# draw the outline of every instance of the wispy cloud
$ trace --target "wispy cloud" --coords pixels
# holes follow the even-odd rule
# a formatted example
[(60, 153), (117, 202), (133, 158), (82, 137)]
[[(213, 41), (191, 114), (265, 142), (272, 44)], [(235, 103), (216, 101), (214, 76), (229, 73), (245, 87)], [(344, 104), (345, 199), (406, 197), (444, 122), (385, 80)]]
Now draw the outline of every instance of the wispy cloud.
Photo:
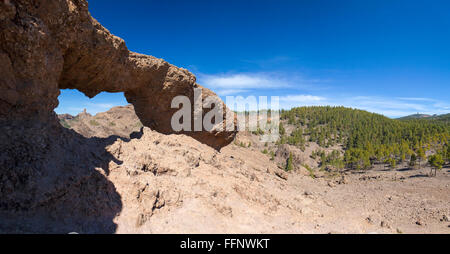
[(295, 106), (307, 106), (320, 105), (324, 105), (328, 103), (328, 101), (325, 97), (309, 95), (300, 94), (298, 95), (293, 95), (281, 96), (279, 99), (282, 108), (287, 108)]
[(199, 74), (197, 75), (199, 83), (215, 91), (219, 96), (233, 95), (237, 95), (254, 91), (266, 90), (289, 89), (301, 89), (310, 90), (314, 88), (317, 89), (319, 84), (326, 83), (328, 80), (314, 79), (308, 79), (299, 74), (289, 74), (274, 72), (256, 72), (254, 73), (242, 73), (212, 74)]
[(436, 100), (430, 98), (414, 97), (397, 97), (396, 99), (407, 101), (425, 101), (432, 102)]
[[(270, 96), (276, 94), (280, 95), (280, 107), (284, 109), (301, 106), (321, 106), (319, 105), (342, 106), (356, 108), (385, 115), (391, 117), (399, 117), (411, 114), (419, 113), (430, 114), (441, 114), (450, 112), (450, 104), (446, 102), (424, 97), (406, 97), (366, 96), (351, 94), (329, 94), (334, 90), (328, 86), (333, 83), (331, 79), (313, 78), (297, 73), (271, 72), (248, 72), (246, 73), (201, 74), (197, 74), (199, 83), (211, 89), (220, 96), (241, 95), (245, 97), (251, 95), (257, 96), (262, 95)], [(271, 59), (271, 61), (287, 61), (290, 59), (280, 58), (278, 59)]]
[(283, 108), (290, 108), (300, 106), (342, 106), (360, 109), (376, 113), (382, 114), (389, 117), (399, 117), (417, 113), (430, 114), (441, 114), (448, 113), (450, 108), (447, 103), (438, 101), (433, 99), (423, 98), (421, 100), (417, 100), (417, 98), (409, 99), (390, 98), (386, 97), (368, 96), (317, 96), (300, 94), (302, 95), (296, 95), (280, 96), (280, 106)]

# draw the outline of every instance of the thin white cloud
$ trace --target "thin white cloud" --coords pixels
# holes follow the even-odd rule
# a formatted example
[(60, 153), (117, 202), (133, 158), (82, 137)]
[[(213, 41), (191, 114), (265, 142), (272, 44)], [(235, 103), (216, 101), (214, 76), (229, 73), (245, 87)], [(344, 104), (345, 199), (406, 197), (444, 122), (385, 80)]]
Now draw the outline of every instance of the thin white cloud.
[[(301, 95), (296, 95), (280, 96), (280, 107), (285, 109), (294, 107), (305, 106), (342, 106), (352, 108), (360, 109), (384, 115), (390, 117), (399, 117), (417, 113), (428, 114), (442, 114), (449, 113), (449, 109), (448, 104), (434, 100), (414, 100), (404, 101), (397, 98), (392, 98), (369, 96), (335, 96), (331, 97), (308, 95), (299, 94)], [(416, 101), (413, 103), (408, 101)]]
[(225, 96), (241, 94), (246, 93), (250, 90), (242, 89), (216, 89), (214, 92), (220, 96)]
[(299, 95), (293, 95), (281, 96), (279, 97), (280, 107), (285, 109), (294, 107), (305, 106), (313, 106), (328, 105), (329, 101), (325, 97), (319, 96), (307, 95), (301, 94), (297, 94)]
[(220, 96), (233, 95), (240, 95), (244, 93), (256, 92), (262, 90), (293, 89), (297, 90), (301, 89), (306, 90), (319, 90), (323, 88), (322, 84), (330, 81), (329, 80), (313, 79), (307, 79), (297, 73), (289, 73), (291, 74), (272, 72), (257, 72), (253, 73), (212, 74), (197, 74), (198, 80), (199, 83), (213, 90)]
[(408, 101), (425, 101), (432, 102), (436, 100), (430, 98), (414, 97), (397, 97), (396, 99)]
[(210, 75), (199, 75), (199, 80), (206, 86), (211, 88), (232, 89), (252, 89), (259, 88), (257, 89), (268, 88), (281, 88), (290, 86), (288, 82), (277, 77), (268, 74), (262, 73), (251, 73), (247, 74), (234, 74), (226, 75), (228, 74)]

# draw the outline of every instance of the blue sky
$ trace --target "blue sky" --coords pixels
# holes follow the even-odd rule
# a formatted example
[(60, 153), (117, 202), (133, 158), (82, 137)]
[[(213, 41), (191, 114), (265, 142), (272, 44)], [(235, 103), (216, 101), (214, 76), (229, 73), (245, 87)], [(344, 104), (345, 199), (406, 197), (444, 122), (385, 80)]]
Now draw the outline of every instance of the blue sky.
[[(125, 40), (130, 50), (162, 58), (175, 65), (186, 68), (196, 75), (199, 83), (213, 90), (223, 98), (228, 95), (280, 96), (281, 107), (312, 105), (341, 105), (380, 113), (390, 117), (396, 117), (416, 113), (439, 114), (450, 113), (450, 1), (419, 1), (371, 0), (339, 1), (329, 0), (263, 1), (259, 0), (203, 1), (154, 1), (140, 0), (122, 1), (90, 0), (90, 13), (113, 33)], [(127, 104), (122, 94), (100, 94), (91, 100), (76, 91), (63, 91), (56, 112), (76, 114), (85, 108), (92, 113), (102, 112), (113, 106)]]

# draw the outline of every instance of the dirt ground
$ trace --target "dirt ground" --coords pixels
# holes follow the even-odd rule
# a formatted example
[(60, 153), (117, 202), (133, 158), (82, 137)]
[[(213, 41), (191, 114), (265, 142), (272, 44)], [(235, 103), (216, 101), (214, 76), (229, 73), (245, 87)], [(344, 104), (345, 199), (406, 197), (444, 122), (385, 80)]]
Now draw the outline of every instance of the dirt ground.
[[(258, 136), (240, 132), (236, 141), (219, 152), (184, 135), (165, 135), (145, 128), (139, 137), (113, 142), (107, 149), (108, 153), (116, 159), (109, 162), (110, 173), (102, 173), (112, 184), (120, 197), (121, 209), (111, 222), (115, 228), (116, 233), (391, 233), (450, 233), (450, 167), (437, 172), (437, 177), (429, 177), (430, 169), (424, 166), (413, 169), (401, 166), (396, 170), (385, 169), (382, 165), (376, 165), (373, 169), (364, 171), (347, 171), (332, 174), (317, 170), (317, 162), (310, 157), (311, 153), (318, 148), (317, 144), (309, 143), (303, 152), (294, 147), (286, 147), (296, 154), (297, 159), (314, 169), (315, 178), (303, 167), (297, 167), (288, 173), (283, 170), (284, 157), (278, 155), (271, 161), (271, 153), (263, 154), (262, 150), (276, 151), (277, 147), (258, 142)], [(96, 120), (100, 126), (93, 126), (102, 134), (109, 122), (113, 121), (117, 124), (108, 128), (116, 135), (129, 131), (122, 128), (116, 134), (115, 129), (124, 125), (112, 112), (120, 112), (116, 109), (107, 114), (107, 121)], [(88, 227), (79, 227), (80, 233), (93, 231)], [(76, 128), (80, 124), (70, 122), (76, 131), (89, 135)], [(86, 127), (92, 119), (87, 117), (85, 123)], [(329, 149), (343, 150), (338, 147)]]
[[(295, 186), (306, 188), (316, 195), (330, 207), (318, 209), (322, 214), (313, 219), (318, 222), (312, 233), (325, 233), (331, 230), (341, 233), (444, 233), (450, 233), (450, 224), (449, 220), (450, 208), (450, 168), (445, 168), (437, 173), (437, 177), (428, 177), (429, 169), (413, 169), (403, 168), (393, 171), (375, 167), (375, 169), (363, 172), (344, 173), (344, 180), (338, 178), (337, 180), (324, 178), (314, 179), (293, 174), (289, 179), (289, 183)], [(353, 228), (347, 227), (353, 224)]]
[[(141, 139), (119, 144), (123, 151), (131, 149), (139, 152), (120, 158), (124, 163), (113, 167), (109, 178), (116, 187), (122, 198), (123, 210), (114, 220), (118, 227), (117, 233), (325, 233), (450, 233), (450, 169), (446, 168), (438, 172), (437, 177), (428, 177), (429, 169), (399, 169), (395, 171), (385, 170), (381, 167), (362, 172), (345, 172), (341, 175), (330, 176), (323, 174), (314, 179), (298, 170), (287, 173), (282, 170), (265, 154), (253, 149), (232, 144), (218, 152), (187, 137), (161, 135), (154, 132), (146, 132)], [(150, 158), (142, 162), (148, 168), (153, 168), (153, 172), (144, 172), (135, 165), (141, 158)]]

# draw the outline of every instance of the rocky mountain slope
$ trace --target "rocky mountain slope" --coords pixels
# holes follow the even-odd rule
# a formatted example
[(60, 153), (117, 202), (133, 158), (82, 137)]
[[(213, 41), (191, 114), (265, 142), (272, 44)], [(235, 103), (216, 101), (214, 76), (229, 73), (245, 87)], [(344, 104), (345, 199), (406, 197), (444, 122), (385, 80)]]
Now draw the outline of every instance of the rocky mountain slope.
[(71, 129), (88, 138), (95, 137), (106, 138), (110, 136), (116, 136), (129, 139), (131, 134), (139, 132), (143, 125), (137, 116), (132, 105), (114, 107), (106, 112), (103, 112), (93, 116), (85, 111), (82, 112), (76, 116), (72, 116), (67, 114), (58, 115), (61, 125), (67, 128)]
[(289, 172), (284, 171), (285, 153), (294, 153), (299, 160), (313, 168), (317, 165), (317, 160), (312, 159), (310, 154), (318, 144), (310, 143), (305, 151), (296, 151), (293, 145), (280, 145), (273, 161), (270, 155), (262, 152), (267, 146), (259, 141), (259, 136), (246, 132), (239, 133), (235, 142), (218, 152), (186, 136), (162, 135), (145, 128), (141, 137), (129, 141), (119, 140), (106, 149), (122, 163), (110, 162), (110, 173), (108, 177), (115, 185), (122, 198), (123, 206), (121, 213), (114, 220), (117, 225), (117, 232), (162, 233), (404, 233), (450, 233), (449, 212), (450, 171), (446, 169), (436, 177), (428, 177), (428, 168), (413, 169), (399, 167), (397, 171), (380, 168), (364, 171), (343, 171), (338, 174), (330, 174), (316, 170), (313, 178), (308, 170), (300, 166)]
[[(162, 60), (128, 51), (123, 40), (111, 34), (90, 16), (86, 0), (65, 0), (43, 1), (18, 0), (0, 1), (0, 233), (240, 233), (355, 233), (384, 232), (388, 233), (449, 232), (449, 173), (445, 170), (433, 178), (426, 177), (422, 169), (396, 171), (344, 172), (338, 175), (311, 176), (302, 174), (300, 169), (285, 173), (269, 155), (262, 153), (255, 141), (250, 147), (243, 147), (239, 143), (256, 138), (248, 133), (240, 133), (234, 145), (235, 132), (220, 131), (172, 134), (168, 122), (173, 111), (168, 104), (174, 96), (185, 95), (192, 99), (192, 88), (201, 86), (197, 84), (193, 75)], [(59, 89), (75, 88), (92, 97), (102, 91), (124, 92), (128, 101), (134, 105), (135, 113), (128, 107), (116, 108), (106, 113), (93, 116), (83, 113), (75, 117), (68, 115), (60, 116), (60, 125), (53, 110), (56, 106)], [(215, 94), (203, 88), (203, 96)], [(145, 127), (138, 126), (136, 116)]]
[[(107, 177), (109, 170), (109, 162), (117, 160), (106, 148), (117, 140), (117, 135), (104, 138), (84, 136), (61, 126), (53, 110), (58, 104), (59, 89), (78, 89), (90, 98), (103, 91), (112, 92), (124, 92), (126, 99), (135, 106), (137, 115), (142, 123), (161, 133), (173, 133), (170, 123), (171, 114), (178, 109), (172, 109), (170, 103), (175, 96), (183, 95), (193, 100), (195, 88), (201, 89), (203, 98), (210, 96), (215, 98), (217, 104), (222, 103), (213, 92), (198, 85), (195, 76), (186, 70), (172, 65), (161, 59), (128, 51), (123, 40), (113, 35), (89, 15), (87, 0), (57, 0), (51, 1), (8, 0), (0, 2), (0, 222), (0, 232), (66, 232), (70, 231), (91, 232), (115, 232), (117, 225), (112, 221), (122, 209), (123, 203), (114, 185)], [(217, 150), (233, 141), (236, 131), (224, 131), (216, 128), (210, 131), (190, 132), (184, 133)], [(234, 126), (234, 121), (224, 121), (218, 124)]]
[[(265, 145), (259, 142), (259, 136), (244, 132), (239, 133), (236, 141), (219, 152), (187, 136), (165, 135), (145, 128), (131, 139), (114, 137), (101, 140), (111, 140), (107, 144), (99, 142), (113, 158), (104, 169), (96, 169), (113, 184), (120, 199), (120, 208), (112, 219), (103, 222), (117, 233), (375, 233), (450, 233), (448, 218), (450, 211), (449, 203), (450, 177), (448, 170), (442, 172), (436, 177), (428, 177), (426, 169), (391, 170), (376, 169), (368, 171), (345, 171), (337, 175), (316, 173), (315, 179), (301, 167), (287, 173), (281, 169), (282, 154), (272, 161), (270, 155), (260, 152)], [(100, 115), (111, 121), (118, 122), (122, 119), (133, 117), (131, 106), (112, 109)], [(99, 228), (79, 222), (67, 224), (63, 229), (81, 232), (92, 232)], [(307, 151), (301, 151), (296, 155), (308, 157)], [(126, 113), (115, 120), (110, 116), (118, 117), (117, 112)], [(289, 145), (283, 145), (281, 149), (295, 149)], [(310, 163), (317, 163), (312, 158)]]

